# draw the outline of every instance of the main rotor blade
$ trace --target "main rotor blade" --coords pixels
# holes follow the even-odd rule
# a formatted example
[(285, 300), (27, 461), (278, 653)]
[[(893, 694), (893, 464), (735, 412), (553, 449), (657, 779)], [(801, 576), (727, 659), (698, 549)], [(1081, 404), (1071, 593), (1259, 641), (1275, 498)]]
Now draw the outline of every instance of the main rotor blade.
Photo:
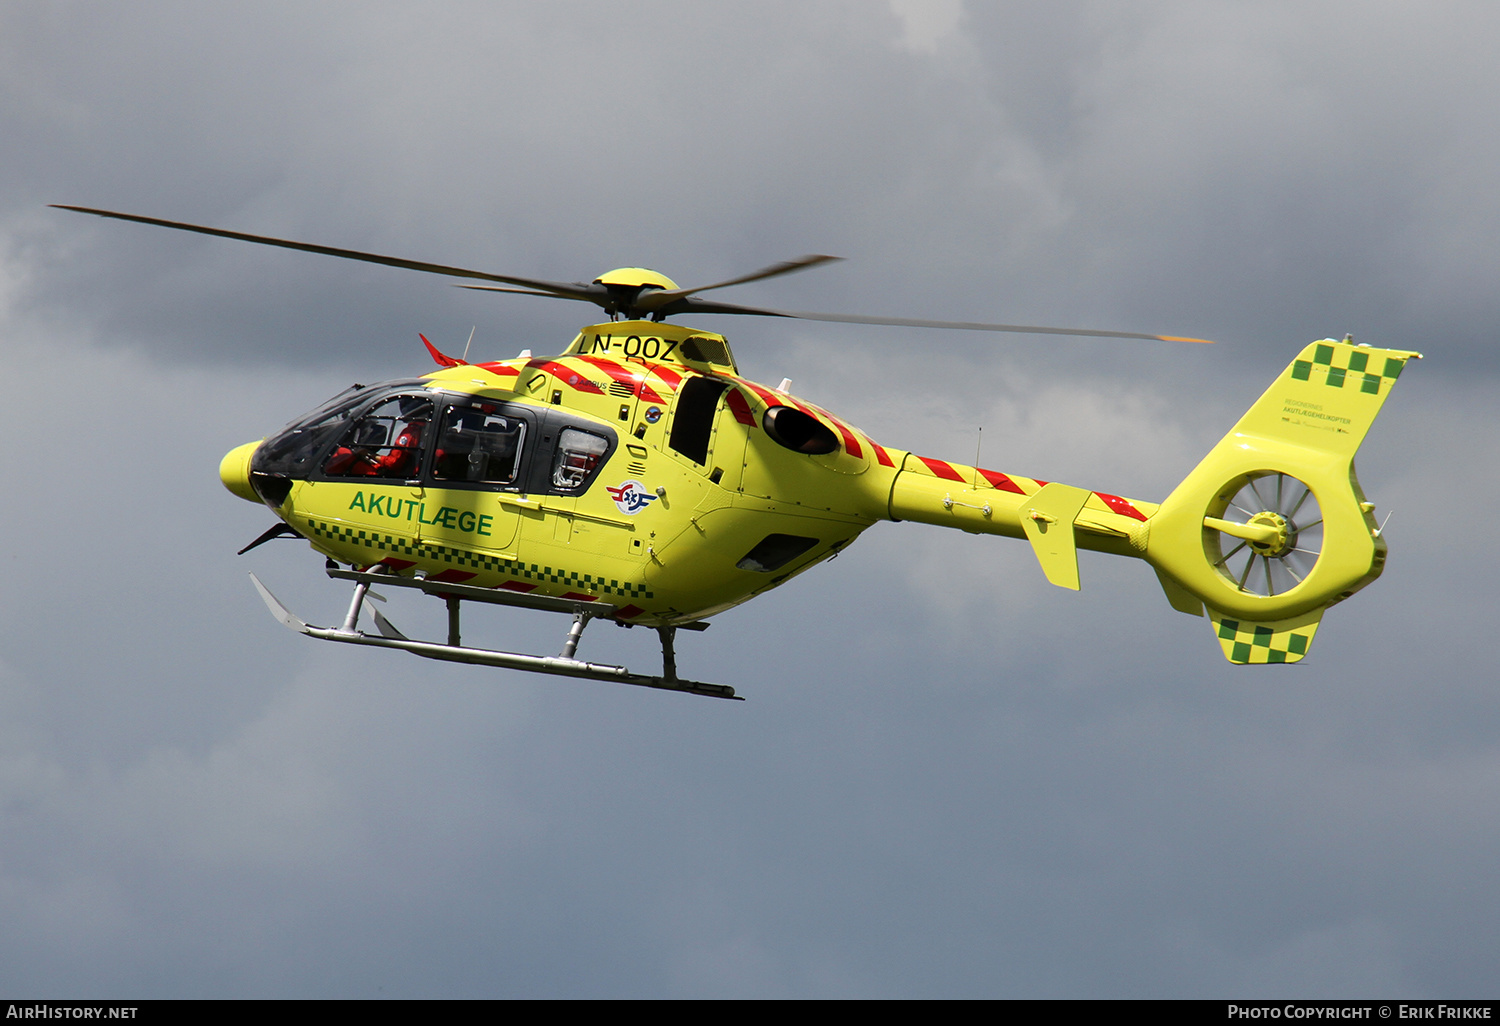
[(574, 300), (581, 297), (553, 292), (544, 292), (518, 288), (511, 288), (500, 286), (458, 284), (454, 283), (453, 287), (472, 290), (498, 292), (533, 296), (545, 298), (554, 298)]
[(463, 277), (522, 286), (560, 297), (600, 303), (601, 290), (581, 283), (567, 283), (500, 275), (468, 269), (256, 235), (105, 210), (68, 205), (52, 204), (55, 208), (260, 244), (448, 276)]
[(98, 216), (434, 274), (504, 283), (521, 289), (472, 286), (463, 287), (592, 302), (612, 312), (622, 306), (628, 314), (649, 313), (657, 319), (684, 313), (750, 315), (886, 326), (1139, 339), (1209, 343), (1207, 339), (1128, 332), (1021, 325), (1013, 325), (784, 311), (713, 302), (697, 298), (696, 293), (760, 280), (815, 267), (841, 258), (824, 255), (810, 255), (768, 266), (756, 272), (704, 286), (672, 290), (647, 290), (632, 300), (623, 300), (605, 286), (575, 282), (569, 283), (495, 274), (481, 271), (257, 235), (87, 207), (53, 204), (55, 208)]
[(777, 263), (748, 274), (708, 285), (685, 289), (651, 291), (640, 296), (636, 303), (637, 307), (644, 310), (656, 310), (676, 300), (702, 292), (766, 279), (842, 260), (844, 258), (827, 255), (806, 255), (795, 259)]
[(1190, 337), (1106, 330), (1065, 328), (1043, 326), (1015, 325), (894, 318), (885, 318), (800, 312), (787, 312), (785, 316), (810, 320), (892, 326), (1056, 335), (1121, 338), (1213, 344), (1213, 340)]
[(879, 317), (786, 311), (733, 305), (684, 297), (679, 308), (667, 311), (672, 314), (682, 313), (705, 314), (737, 314), (872, 325), (1073, 336), (1141, 339), (1212, 344), (1213, 340), (1189, 337), (1092, 329), (1080, 329), (1027, 325), (1018, 325)]

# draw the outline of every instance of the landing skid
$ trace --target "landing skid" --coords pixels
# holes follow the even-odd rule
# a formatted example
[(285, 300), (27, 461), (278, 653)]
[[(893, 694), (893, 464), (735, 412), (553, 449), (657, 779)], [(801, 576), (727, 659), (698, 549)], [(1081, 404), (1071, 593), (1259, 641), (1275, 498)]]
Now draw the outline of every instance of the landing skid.
[[(677, 626), (657, 627), (663, 651), (663, 675), (655, 676), (634, 673), (624, 667), (583, 661), (574, 658), (583, 630), (591, 619), (612, 617), (616, 608), (607, 603), (526, 595), (388, 574), (328, 568), (329, 577), (355, 582), (354, 594), (342, 627), (314, 627), (294, 615), (251, 573), (250, 578), (274, 617), (292, 630), (322, 640), (402, 650), (426, 658), (627, 684), (742, 701), (730, 686), (680, 679), (676, 673), (674, 645)], [(572, 614), (573, 620), (560, 655), (551, 657), (465, 647), (460, 642), (460, 603), (465, 600)], [(416, 589), (445, 599), (449, 616), (449, 635), (446, 644), (409, 639), (375, 608), (369, 608), (380, 635), (365, 634), (357, 625), (367, 595), (372, 584)], [(684, 629), (701, 631), (709, 625), (701, 621), (680, 625)]]

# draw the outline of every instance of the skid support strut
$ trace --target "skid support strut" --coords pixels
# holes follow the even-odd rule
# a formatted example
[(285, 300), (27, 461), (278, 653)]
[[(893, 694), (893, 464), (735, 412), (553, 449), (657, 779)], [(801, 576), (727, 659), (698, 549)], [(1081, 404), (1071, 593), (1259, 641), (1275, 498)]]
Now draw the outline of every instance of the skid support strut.
[(677, 681), (677, 676), (674, 645), (676, 630), (676, 626), (663, 626), (656, 628), (661, 641), (663, 664), (663, 679), (667, 681)]
[[(252, 573), (250, 578), (275, 618), (294, 631), (323, 640), (402, 650), (426, 658), (619, 683), (739, 700), (731, 686), (682, 679), (677, 676), (674, 646), (677, 625), (656, 627), (662, 644), (663, 670), (661, 677), (634, 673), (622, 666), (587, 662), (575, 658), (582, 632), (592, 618), (614, 618), (617, 609), (608, 603), (530, 595), (388, 574), (328, 568), (329, 577), (355, 582), (354, 594), (342, 625), (337, 628), (316, 627), (293, 615)], [(461, 645), (460, 604), (466, 600), (572, 614), (573, 621), (559, 656), (549, 657), (468, 647)], [(407, 637), (376, 609), (371, 609), (379, 634), (367, 634), (359, 629), (359, 618), (371, 585), (378, 582), (383, 587), (414, 588), (443, 599), (448, 611), (447, 643), (427, 642)], [(708, 624), (699, 622), (678, 625), (687, 629), (703, 630)]]
[(359, 617), (365, 596), (369, 590), (369, 582), (362, 581), (356, 585), (349, 609), (342, 627), (343, 632), (352, 633), (357, 631)]
[(584, 609), (575, 613), (573, 623), (570, 629), (561, 654), (564, 659), (572, 659), (576, 652), (582, 633), (592, 614)]

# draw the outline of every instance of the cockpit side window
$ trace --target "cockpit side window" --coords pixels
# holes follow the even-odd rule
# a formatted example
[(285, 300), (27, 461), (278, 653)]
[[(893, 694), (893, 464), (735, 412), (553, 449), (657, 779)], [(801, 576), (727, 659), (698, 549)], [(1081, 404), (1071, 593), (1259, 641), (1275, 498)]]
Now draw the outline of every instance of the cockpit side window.
[(395, 396), (377, 404), (354, 422), (324, 462), (323, 473), (330, 478), (366, 478), (406, 480), (418, 477), (434, 412), (431, 400), (422, 396)]
[(495, 404), (480, 403), (472, 406), (451, 406), (444, 414), (433, 467), (433, 479), (441, 481), (507, 485), (516, 482), (526, 435), (526, 422), (520, 418), (503, 414)]

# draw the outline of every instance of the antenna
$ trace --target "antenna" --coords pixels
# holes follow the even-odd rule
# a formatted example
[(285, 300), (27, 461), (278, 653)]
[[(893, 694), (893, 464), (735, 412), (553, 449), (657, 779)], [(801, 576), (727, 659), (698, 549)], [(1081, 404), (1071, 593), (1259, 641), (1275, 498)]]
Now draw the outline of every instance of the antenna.
[(467, 363), (467, 357), (477, 326), (471, 326), (471, 333), (465, 347), (463, 355), (463, 362)]
[(977, 491), (979, 486), (979, 471), (980, 451), (982, 444), (982, 426), (978, 428), (978, 438), (976, 442), (976, 451), (974, 467), (974, 479), (972, 487)]

